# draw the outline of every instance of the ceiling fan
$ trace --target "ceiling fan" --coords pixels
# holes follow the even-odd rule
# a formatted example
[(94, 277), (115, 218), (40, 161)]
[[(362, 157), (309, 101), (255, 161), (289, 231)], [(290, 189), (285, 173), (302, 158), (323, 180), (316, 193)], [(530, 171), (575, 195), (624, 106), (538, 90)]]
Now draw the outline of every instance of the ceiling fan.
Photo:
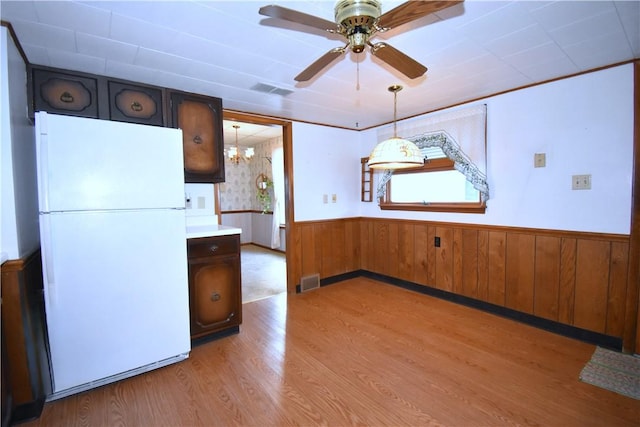
[(347, 40), (347, 45), (330, 50), (295, 77), (296, 81), (301, 82), (308, 81), (349, 49), (355, 53), (361, 53), (368, 45), (373, 55), (412, 79), (422, 76), (427, 71), (426, 67), (385, 42), (372, 43), (369, 39), (379, 32), (382, 32), (463, 2), (465, 0), (421, 1), (408, 1), (385, 13), (381, 13), (380, 0), (342, 0), (336, 2), (334, 10), (335, 22), (279, 6), (273, 5), (264, 6), (258, 10), (261, 15), (284, 20), (308, 26), (344, 36)]

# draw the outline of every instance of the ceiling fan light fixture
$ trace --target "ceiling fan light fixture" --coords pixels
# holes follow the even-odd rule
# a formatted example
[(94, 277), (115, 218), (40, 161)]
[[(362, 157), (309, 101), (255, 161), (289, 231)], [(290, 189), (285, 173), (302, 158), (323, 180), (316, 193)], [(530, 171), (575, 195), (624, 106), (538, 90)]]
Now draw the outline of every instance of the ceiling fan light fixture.
[(376, 0), (343, 0), (336, 3), (334, 10), (334, 15), (336, 23), (346, 28), (358, 26), (366, 26), (373, 28), (374, 23), (381, 16), (381, 9), (380, 2)]
[(397, 92), (403, 89), (401, 85), (393, 85), (388, 88), (389, 91), (394, 93), (394, 136), (377, 144), (372, 151), (369, 157), (368, 166), (372, 169), (392, 169), (390, 170), (418, 167), (424, 165), (424, 157), (418, 147), (411, 141), (398, 137), (396, 132), (397, 124)]
[(348, 39), (351, 50), (355, 53), (361, 53), (365, 49), (370, 37), (374, 31), (376, 21), (381, 14), (381, 10), (380, 3), (375, 0), (344, 0), (336, 3), (334, 11), (336, 23), (340, 25), (342, 32)]

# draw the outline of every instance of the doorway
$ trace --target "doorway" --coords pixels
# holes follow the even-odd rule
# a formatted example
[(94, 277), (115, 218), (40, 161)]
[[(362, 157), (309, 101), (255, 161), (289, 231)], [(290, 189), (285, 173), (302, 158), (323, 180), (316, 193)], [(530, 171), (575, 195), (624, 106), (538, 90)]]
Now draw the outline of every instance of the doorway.
[[(221, 224), (242, 228), (241, 240), (243, 303), (260, 299), (289, 290), (287, 276), (287, 246), (290, 205), (288, 172), (285, 164), (289, 161), (287, 154), (290, 150), (291, 123), (253, 115), (224, 111), (225, 167), (227, 181), (216, 186), (216, 206)], [(272, 164), (274, 151), (279, 149), (279, 163), (276, 170)], [(277, 200), (273, 185), (280, 185)], [(265, 204), (263, 194), (269, 199)], [(278, 211), (283, 214), (278, 217)]]

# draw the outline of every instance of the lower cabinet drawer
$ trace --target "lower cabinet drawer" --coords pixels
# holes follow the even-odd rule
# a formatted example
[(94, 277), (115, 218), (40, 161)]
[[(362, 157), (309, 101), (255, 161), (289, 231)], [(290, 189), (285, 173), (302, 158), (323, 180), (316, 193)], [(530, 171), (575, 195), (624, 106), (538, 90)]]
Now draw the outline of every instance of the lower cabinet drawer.
[(213, 256), (233, 254), (239, 254), (240, 247), (239, 238), (233, 234), (229, 236), (209, 237), (197, 238), (188, 240), (188, 254), (189, 258), (209, 257)]

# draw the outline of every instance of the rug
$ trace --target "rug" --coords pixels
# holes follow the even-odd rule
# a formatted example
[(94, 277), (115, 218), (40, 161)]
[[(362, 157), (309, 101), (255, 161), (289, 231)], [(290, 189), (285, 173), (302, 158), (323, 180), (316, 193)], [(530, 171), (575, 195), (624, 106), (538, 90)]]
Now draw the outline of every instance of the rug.
[(580, 380), (587, 383), (630, 397), (640, 400), (640, 356), (629, 355), (599, 347), (597, 347), (591, 359), (584, 367), (580, 375)]

